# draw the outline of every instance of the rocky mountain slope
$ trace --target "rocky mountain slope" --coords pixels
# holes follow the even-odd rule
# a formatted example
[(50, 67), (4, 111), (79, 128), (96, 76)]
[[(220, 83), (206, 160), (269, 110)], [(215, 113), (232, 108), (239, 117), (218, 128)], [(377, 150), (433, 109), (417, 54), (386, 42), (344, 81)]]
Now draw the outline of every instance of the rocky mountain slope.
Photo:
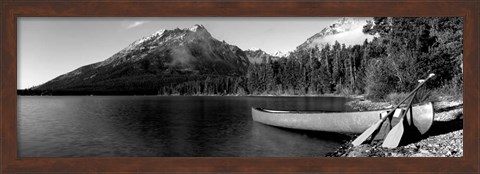
[(79, 90), (96, 91), (104, 91), (115, 90), (122, 91), (129, 90), (150, 91), (155, 90), (162, 86), (188, 80), (194, 77), (219, 76), (237, 76), (245, 74), (249, 64), (247, 57), (243, 51), (237, 47), (213, 38), (209, 32), (201, 25), (196, 25), (191, 28), (168, 30), (161, 30), (151, 35), (138, 40), (134, 42), (125, 48), (104, 61), (84, 66), (65, 74), (59, 76), (35, 88), (35, 90), (70, 90), (75, 91)]

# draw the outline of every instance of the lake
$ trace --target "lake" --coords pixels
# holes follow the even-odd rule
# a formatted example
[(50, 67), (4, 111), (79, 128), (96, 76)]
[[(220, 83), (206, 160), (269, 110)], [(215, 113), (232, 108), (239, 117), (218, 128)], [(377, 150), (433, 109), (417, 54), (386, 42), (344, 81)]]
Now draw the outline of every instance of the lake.
[(179, 157), (320, 157), (337, 149), (348, 136), (339, 134), (331, 133), (285, 129), (265, 125), (252, 121), (251, 114), (251, 107), (262, 107), (271, 109), (292, 110), (319, 110), (340, 111), (349, 109), (344, 105), (349, 99), (338, 97), (247, 97), (225, 96), (18, 96), (18, 156), (23, 157), (72, 157), (95, 156), (123, 156), (127, 157), (140, 156)]

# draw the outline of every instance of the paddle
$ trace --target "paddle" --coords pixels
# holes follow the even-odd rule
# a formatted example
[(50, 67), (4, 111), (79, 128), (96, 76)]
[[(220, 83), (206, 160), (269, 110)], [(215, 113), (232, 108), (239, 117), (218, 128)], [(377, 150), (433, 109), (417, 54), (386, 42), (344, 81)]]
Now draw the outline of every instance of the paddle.
[(374, 131), (378, 129), (378, 128), (392, 112), (391, 112), (386, 116), (382, 118), (382, 119), (378, 121), (366, 130), (353, 141), (352, 140), (352, 145), (355, 146), (357, 146), (361, 144), (372, 135)]
[(435, 74), (431, 73), (428, 78), (423, 81), (413, 90), (399, 103), (384, 117), (380, 120), (378, 121), (366, 130), (360, 135), (352, 142), (353, 146), (357, 146), (361, 144), (373, 134), (378, 128), (386, 119), (386, 118), (391, 117), (396, 109), (398, 109), (401, 105), (403, 103), (410, 97), (414, 94), (415, 94), (418, 89), (430, 78), (434, 76), (434, 75)]
[[(400, 141), (404, 131), (403, 120), (404, 116), (408, 113), (408, 109), (400, 115), (400, 119), (398, 123), (389, 131), (383, 142), (382, 147), (392, 148), (397, 147)], [(408, 103), (407, 108), (410, 108), (413, 101), (415, 94), (410, 100)]]
[[(382, 145), (382, 147), (391, 148), (397, 147), (399, 144), (401, 139), (404, 132), (404, 129), (403, 120), (408, 111), (408, 110), (402, 114), (398, 123), (390, 130), (385, 139)], [(417, 89), (423, 85), (427, 80), (434, 76), (434, 74), (432, 73), (423, 81), (419, 80), (419, 82), (422, 82), (417, 86), (416, 90)], [(407, 108), (411, 108), (411, 106), (413, 99), (415, 95), (414, 95), (407, 106)], [(411, 109), (410, 112), (413, 112)]]

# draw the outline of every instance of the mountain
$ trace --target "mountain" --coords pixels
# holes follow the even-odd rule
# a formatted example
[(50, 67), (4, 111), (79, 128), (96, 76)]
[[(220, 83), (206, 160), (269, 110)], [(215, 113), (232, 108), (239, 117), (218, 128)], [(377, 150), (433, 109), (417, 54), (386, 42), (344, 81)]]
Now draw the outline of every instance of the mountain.
[(238, 47), (216, 39), (201, 25), (196, 25), (191, 28), (167, 30), (161, 30), (149, 36), (140, 39), (132, 43), (106, 60), (81, 67), (75, 70), (57, 77), (35, 88), (35, 90), (100, 91), (148, 91), (152, 92), (165, 85), (172, 85), (197, 78), (205, 78), (209, 76), (239, 76), (246, 73), (249, 63), (247, 57), (243, 51)]
[(273, 60), (277, 60), (282, 57), (284, 57), (285, 56), (281, 56), (271, 55), (260, 49), (256, 48), (252, 48), (244, 51), (250, 63), (254, 64), (258, 64), (267, 62)]
[(315, 34), (309, 38), (303, 43), (297, 47), (297, 50), (302, 49), (307, 49), (312, 48), (316, 46), (322, 49), (327, 43), (333, 45), (337, 41), (346, 45), (362, 44), (366, 38), (370, 40), (373, 39), (373, 36), (366, 34), (362, 32), (364, 26), (370, 18), (360, 18), (346, 17), (342, 17), (327, 27), (323, 28), (320, 32)]
[(272, 56), (279, 57), (288, 57), (289, 56), (291, 52), (287, 52), (287, 53), (281, 51), (277, 51), (271, 55), (274, 55)]

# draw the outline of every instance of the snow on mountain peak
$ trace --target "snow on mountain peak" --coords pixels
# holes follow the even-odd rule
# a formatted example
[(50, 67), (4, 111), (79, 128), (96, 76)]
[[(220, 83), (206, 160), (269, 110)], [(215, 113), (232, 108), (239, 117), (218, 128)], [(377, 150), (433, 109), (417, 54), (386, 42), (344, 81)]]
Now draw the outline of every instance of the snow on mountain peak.
[(336, 42), (343, 43), (347, 45), (361, 44), (365, 39), (369, 39), (369, 40), (373, 38), (373, 36), (366, 34), (362, 32), (364, 26), (369, 18), (346, 17), (342, 17), (337, 20), (328, 26), (321, 30), (321, 32), (317, 33), (309, 38), (296, 49), (305, 49), (312, 48), (316, 46), (321, 48), (327, 44), (332, 44)]
[(205, 29), (203, 25), (199, 24), (201, 25), (197, 24), (196, 24), (188, 30), (195, 32), (200, 29)]
[(165, 29), (161, 29), (149, 36), (144, 37), (138, 40), (137, 40), (131, 44), (130, 45), (129, 47), (133, 47), (134, 46), (142, 43), (155, 37), (162, 36), (165, 32), (166, 30)]
[(270, 55), (268, 56), (281, 57), (287, 57), (289, 56), (291, 52), (284, 52), (280, 51), (272, 52), (267, 52), (259, 48), (253, 47), (245, 50), (246, 51), (255, 52), (259, 52), (263, 54)]
[(159, 30), (152, 35), (161, 35), (167, 30), (163, 29), (160, 29), (162, 30)]
[[(162, 29), (157, 31), (156, 32), (149, 36), (144, 37), (138, 40), (137, 40), (131, 44), (130, 45), (127, 49), (130, 48), (130, 49), (137, 45), (138, 45), (148, 40), (154, 39), (156, 40), (165, 34), (165, 32), (169, 31), (173, 31), (171, 30)], [(187, 28), (183, 29), (183, 31), (187, 30), (191, 31), (196, 32), (200, 30), (206, 30), (203, 25), (199, 24), (195, 24), (193, 27), (189, 28)], [(183, 39), (183, 35), (180, 35), (179, 38), (182, 39)]]
[(334, 22), (329, 26), (325, 28), (319, 33), (318, 34), (319, 36), (323, 36), (336, 34), (346, 32), (357, 29), (357, 28), (362, 27), (367, 22), (364, 20), (359, 19), (361, 18), (347, 17), (343, 17)]
[(276, 52), (272, 54), (273, 56), (280, 57), (288, 57), (290, 54), (290, 52), (285, 53), (285, 52), (280, 51), (276, 51)]

